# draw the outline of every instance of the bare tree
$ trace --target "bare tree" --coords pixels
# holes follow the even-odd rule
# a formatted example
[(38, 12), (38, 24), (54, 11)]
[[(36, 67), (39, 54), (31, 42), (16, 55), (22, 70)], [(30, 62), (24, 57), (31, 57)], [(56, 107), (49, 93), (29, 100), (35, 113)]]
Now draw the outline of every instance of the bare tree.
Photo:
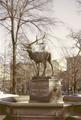
[(64, 53), (65, 53), (66, 51), (67, 55), (65, 58), (67, 63), (67, 68), (65, 72), (64, 73), (63, 72), (61, 76), (63, 79), (63, 84), (64, 82), (63, 87), (63, 88), (68, 94), (72, 93), (76, 93), (81, 86), (79, 86), (81, 85), (77, 83), (80, 83), (81, 75), (80, 76), (81, 72), (81, 56), (78, 55), (78, 56), (73, 53), (72, 55), (71, 51), (74, 49), (72, 48), (71, 47), (69, 51), (67, 48), (65, 48)]
[(13, 93), (15, 93), (15, 88), (16, 80), (15, 82), (16, 70), (15, 72), (16, 64), (16, 51), (19, 38), (20, 33), (22, 33), (22, 28), (25, 28), (25, 30), (29, 28), (30, 26), (33, 30), (35, 28), (40, 31), (42, 30), (42, 26), (47, 25), (52, 23), (50, 19), (47, 17), (48, 15), (46, 12), (46, 11), (48, 8), (47, 3), (50, 3), (51, 0), (0, 0), (0, 25), (4, 26), (8, 31), (9, 31), (12, 43), (13, 57), (12, 61), (14, 62), (12, 62), (13, 68), (12, 66), (13, 70), (13, 73), (12, 88)]
[(81, 75), (80, 77), (81, 71), (80, 69), (81, 65), (81, 57), (80, 56), (76, 57), (78, 56), (73, 56), (67, 59), (67, 66), (68, 64), (67, 70), (69, 78), (70, 87), (73, 93), (76, 93), (78, 89), (78, 87), (81, 87), (81, 86), (78, 85), (79, 82), (80, 84)]
[(78, 49), (77, 57), (79, 54), (80, 56), (81, 48), (81, 31), (76, 32), (72, 31), (71, 32), (70, 36), (74, 41), (75, 39), (75, 47), (79, 48)]
[(67, 61), (67, 74), (69, 82), (70, 89), (71, 87), (74, 94), (77, 90), (78, 88), (78, 86), (77, 86), (80, 81), (81, 77), (80, 75), (81, 73), (81, 65), (80, 67), (81, 63), (81, 58), (80, 54), (81, 50), (81, 31), (77, 32), (75, 32), (71, 31), (70, 37), (74, 40), (75, 40), (75, 48), (78, 48), (78, 53), (77, 51), (76, 55), (72, 54), (71, 55), (71, 50), (69, 51), (70, 53), (68, 53), (68, 52), (67, 50), (68, 57), (67, 59), (66, 57)]

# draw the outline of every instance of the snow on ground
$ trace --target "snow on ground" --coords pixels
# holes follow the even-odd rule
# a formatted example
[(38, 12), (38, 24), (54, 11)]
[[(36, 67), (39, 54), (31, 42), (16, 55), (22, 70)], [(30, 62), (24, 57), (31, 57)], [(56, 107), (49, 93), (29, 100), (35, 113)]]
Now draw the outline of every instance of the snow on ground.
[[(9, 94), (5, 94), (4, 92), (0, 91), (0, 99), (10, 97), (15, 97), (19, 95)], [(0, 120), (3, 120), (6, 116), (7, 115), (0, 115)]]
[(9, 94), (5, 94), (4, 92), (0, 91), (0, 99), (2, 98), (11, 97), (15, 97), (19, 95)]

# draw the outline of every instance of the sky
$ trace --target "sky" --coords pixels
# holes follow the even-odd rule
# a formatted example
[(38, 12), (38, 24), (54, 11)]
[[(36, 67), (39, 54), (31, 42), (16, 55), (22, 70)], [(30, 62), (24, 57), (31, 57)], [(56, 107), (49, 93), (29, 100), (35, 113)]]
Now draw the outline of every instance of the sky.
[[(81, 29), (81, 17), (80, 10), (79, 6), (76, 1), (78, 0), (53, 0), (54, 2), (53, 8), (54, 12), (53, 11), (53, 16), (63, 23), (59, 23), (59, 24), (55, 26), (54, 31), (55, 32), (51, 35), (54, 35), (50, 37), (51, 41), (48, 46), (48, 50), (52, 53), (53, 58), (58, 59), (64, 56), (63, 55), (60, 51), (62, 47), (62, 50), (64, 46), (65, 47), (69, 49), (69, 48), (73, 46), (74, 42), (71, 41), (70, 38), (67, 37), (70, 31), (70, 29), (74, 29), (73, 30), (77, 31)], [(5, 31), (1, 29), (3, 28), (0, 28), (0, 54), (3, 53), (4, 47), (5, 46), (4, 41), (5, 37), (4, 39), (4, 32), (1, 31)], [(54, 38), (55, 37), (57, 38)]]
[(54, 13), (56, 17), (60, 19), (64, 22), (71, 27), (75, 29), (81, 28), (81, 19), (80, 10), (77, 0), (55, 0), (55, 4), (54, 7), (55, 13)]
[[(81, 17), (80, 8), (81, 8), (77, 1), (78, 0), (55, 0), (54, 3), (54, 15), (57, 19), (58, 18), (59, 21), (63, 22), (63, 24), (60, 24), (56, 25), (54, 32), (54, 36), (55, 36), (60, 39), (56, 41), (55, 39), (53, 40), (56, 46), (56, 47), (53, 51), (55, 52), (52, 52), (56, 54), (55, 55), (54, 57), (58, 59), (64, 56), (62, 54), (61, 52), (60, 54), (60, 49), (61, 51), (62, 52), (61, 47), (63, 50), (63, 47), (68, 49), (68, 50), (72, 48), (74, 46), (75, 42), (70, 38), (69, 37), (68, 35), (70, 34), (70, 29), (73, 29), (73, 31), (79, 31), (81, 28)], [(76, 50), (71, 51), (73, 52)]]

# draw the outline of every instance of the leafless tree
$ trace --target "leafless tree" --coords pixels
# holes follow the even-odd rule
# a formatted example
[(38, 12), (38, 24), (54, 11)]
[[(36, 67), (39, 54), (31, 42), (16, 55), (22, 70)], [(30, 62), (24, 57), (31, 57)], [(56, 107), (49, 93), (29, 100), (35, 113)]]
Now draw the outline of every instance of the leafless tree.
[(72, 31), (71, 32), (70, 36), (74, 41), (75, 39), (75, 47), (79, 48), (78, 49), (77, 57), (79, 54), (80, 56), (81, 48), (81, 31), (76, 32)]
[(47, 12), (46, 12), (48, 8), (47, 3), (49, 3), (52, 1), (50, 0), (0, 0), (0, 25), (4, 26), (8, 31), (9, 31), (12, 43), (13, 57), (12, 61), (14, 62), (12, 62), (13, 68), (13, 72), (12, 89), (13, 93), (15, 93), (15, 82), (16, 84), (15, 78), (16, 74), (15, 70), (16, 66), (16, 51), (19, 38), (20, 33), (22, 33), (22, 29), (20, 28), (25, 28), (25, 30), (31, 27), (32, 29), (36, 28), (37, 30), (41, 31), (43, 26), (46, 25), (50, 24), (52, 23), (50, 19), (46, 16), (48, 16)]
[(71, 85), (69, 85), (72, 90), (73, 93), (76, 93), (78, 89), (78, 86), (81, 87), (77, 84), (80, 83), (81, 75), (80, 77), (81, 71), (80, 69), (81, 65), (80, 67), (81, 63), (81, 57), (80, 56), (76, 57), (78, 56), (73, 56), (67, 59), (68, 66), (68, 70), (67, 68), (69, 79), (69, 84)]
[(72, 54), (71, 52), (73, 48), (69, 48), (71, 49), (69, 51), (66, 47), (64, 53), (65, 53), (66, 51), (67, 55), (65, 58), (67, 63), (67, 68), (65, 72), (64, 73), (63, 72), (61, 76), (63, 79), (63, 89), (67, 91), (69, 93), (67, 94), (76, 93), (81, 86), (79, 86), (81, 85), (77, 83), (80, 83), (81, 75), (80, 76), (81, 72), (81, 56), (77, 55), (73, 54), (75, 53)]
[(68, 78), (67, 78), (69, 82), (68, 81), (68, 85), (70, 86), (70, 89), (71, 87), (74, 94), (77, 90), (78, 88), (78, 83), (80, 82), (81, 76), (80, 77), (81, 71), (81, 65), (80, 67), (81, 63), (81, 58), (80, 54), (81, 50), (81, 31), (77, 32), (75, 32), (71, 31), (70, 37), (75, 41), (75, 48), (78, 48), (78, 52), (75, 54), (77, 55), (71, 54), (71, 50), (68, 52), (67, 50), (68, 58), (66, 58), (67, 62), (67, 74)]

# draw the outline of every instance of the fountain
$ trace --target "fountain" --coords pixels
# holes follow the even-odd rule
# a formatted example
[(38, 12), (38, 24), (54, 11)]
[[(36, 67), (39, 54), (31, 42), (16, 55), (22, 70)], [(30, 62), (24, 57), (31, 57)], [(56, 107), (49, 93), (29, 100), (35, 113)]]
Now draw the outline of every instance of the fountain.
[[(41, 55), (41, 61), (44, 65), (44, 70), (42, 75), (40, 76), (39, 72), (39, 68), (36, 75), (37, 76), (32, 77), (31, 81), (30, 79), (29, 96), (21, 96), (9, 97), (6, 99), (1, 99), (0, 102), (0, 108), (3, 114), (6, 114), (6, 118), (3, 120), (63, 120), (64, 111), (63, 106), (62, 96), (61, 91), (61, 81), (55, 77), (53, 76), (46, 76), (45, 73), (46, 66), (46, 62), (48, 59), (52, 69), (52, 73), (53, 71), (53, 67), (51, 63), (50, 54), (47, 52), (40, 52), (34, 53), (32, 52), (34, 59), (32, 56), (32, 58), (35, 62), (37, 58), (38, 61), (40, 60), (40, 56), (38, 60), (38, 56)], [(48, 56), (48, 58), (46, 60), (45, 57), (47, 54)], [(30, 55), (31, 51), (30, 53), (29, 51), (29, 57)], [(37, 54), (37, 57), (36, 56)]]

